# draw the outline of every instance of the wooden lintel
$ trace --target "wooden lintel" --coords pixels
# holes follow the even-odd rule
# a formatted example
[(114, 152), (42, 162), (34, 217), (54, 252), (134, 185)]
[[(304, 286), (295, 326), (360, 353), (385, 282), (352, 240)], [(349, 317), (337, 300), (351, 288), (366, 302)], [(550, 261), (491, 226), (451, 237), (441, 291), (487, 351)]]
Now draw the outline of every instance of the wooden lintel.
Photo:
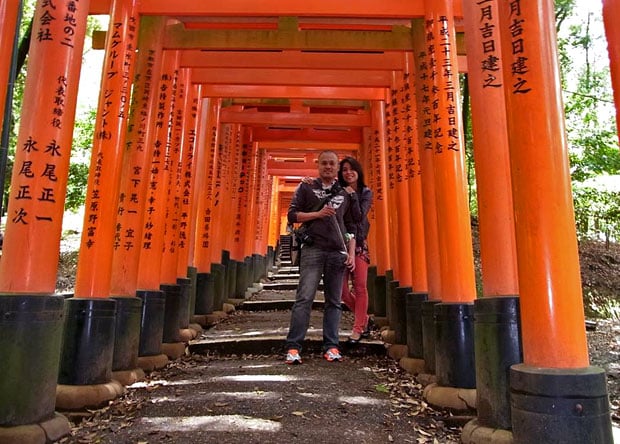
[(288, 69), (292, 68), (322, 70), (328, 69), (341, 70), (402, 70), (405, 60), (401, 52), (370, 53), (328, 53), (304, 52), (297, 50), (287, 50), (271, 52), (251, 51), (217, 51), (195, 50), (181, 50), (180, 67), (205, 68), (267, 68)]
[(361, 127), (348, 129), (345, 131), (331, 131), (317, 130), (312, 128), (294, 129), (276, 129), (264, 127), (265, 128), (252, 128), (252, 140), (262, 143), (280, 143), (287, 144), (287, 147), (292, 144), (303, 146), (307, 146), (306, 144), (317, 142), (325, 142), (334, 144), (347, 143), (358, 145), (362, 142), (363, 133)]
[(403, 26), (395, 26), (391, 32), (375, 31), (308, 30), (289, 29), (269, 30), (206, 30), (186, 29), (183, 23), (168, 26), (163, 45), (164, 49), (200, 49), (207, 48), (213, 50), (285, 50), (290, 49), (322, 51), (411, 51), (413, 47), (411, 32), (411, 28)]
[(223, 85), (219, 85), (204, 85), (201, 90), (203, 97), (216, 98), (278, 98), (301, 99), (349, 100), (386, 100), (389, 91), (385, 88), (347, 87), (316, 87), (294, 86), (281, 86)]
[[(315, 160), (318, 154), (317, 150), (324, 150), (328, 145), (329, 149), (336, 151), (340, 155), (350, 155), (360, 149), (360, 143), (343, 143), (324, 141), (310, 141), (310, 140), (294, 142), (281, 140), (277, 141), (259, 141), (258, 145), (259, 149), (265, 149), (268, 153), (270, 157), (286, 156), (296, 152), (298, 156), (306, 158), (310, 157)], [(315, 153), (309, 155), (309, 152)]]
[(282, 126), (305, 127), (363, 127), (370, 126), (371, 120), (369, 113), (365, 112), (361, 114), (330, 114), (308, 113), (270, 112), (239, 112), (228, 109), (222, 109), (220, 113), (220, 123), (237, 123), (249, 126), (263, 126), (267, 125)]
[(229, 84), (252, 85), (288, 85), (311, 86), (344, 86), (367, 87), (390, 87), (392, 80), (392, 72), (385, 70), (370, 70), (353, 72), (345, 70), (329, 70), (289, 69), (285, 68), (279, 69), (243, 68), (194, 68), (191, 75), (192, 83), (201, 84)]
[[(149, 0), (140, 2), (140, 12), (145, 15), (174, 15), (197, 16), (235, 16), (239, 17), (258, 16), (271, 16), (288, 15), (318, 17), (356, 17), (379, 18), (407, 18), (422, 17), (424, 13), (424, 0), (358, 0), (354, 2), (336, 2), (332, 0), (315, 0), (304, 2), (297, 0), (229, 0), (223, 1), (171, 0)], [(91, 0), (89, 7), (90, 14), (108, 14), (111, 7), (112, 0)], [(462, 9), (461, 0), (454, 0), (455, 16), (462, 17)]]

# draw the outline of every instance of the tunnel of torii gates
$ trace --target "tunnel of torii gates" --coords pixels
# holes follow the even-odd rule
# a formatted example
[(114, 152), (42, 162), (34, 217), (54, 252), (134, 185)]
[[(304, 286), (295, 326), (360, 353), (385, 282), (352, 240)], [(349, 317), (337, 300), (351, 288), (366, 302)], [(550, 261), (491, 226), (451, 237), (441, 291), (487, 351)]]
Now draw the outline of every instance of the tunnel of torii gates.
[[(437, 376), (437, 389), (476, 389), (477, 418), (464, 428), (464, 441), (485, 440), (487, 430), (510, 433), (515, 442), (613, 442), (604, 370), (589, 365), (558, 64), (552, 0), (360, 0), (343, 5), (329, 0), (302, 2), (283, 0), (209, 2), (192, 0), (39, 0), (36, 7), (8, 206), (0, 278), (0, 438), (22, 427), (67, 421), (54, 410), (88, 402), (90, 390), (108, 386), (116, 375), (139, 368), (140, 359), (161, 355), (163, 345), (179, 343), (191, 317), (219, 311), (224, 301), (239, 297), (272, 266), (291, 195), (303, 175), (315, 175), (318, 152), (328, 149), (360, 159), (375, 197), (371, 213), (369, 288), (375, 317), (386, 317), (398, 340), (402, 316), (422, 317), (423, 343), (408, 344), (410, 356), (424, 362), (424, 372)], [(74, 295), (69, 298), (54, 293), (83, 46), (88, 14), (110, 14), (109, 30), (94, 34), (94, 47), (105, 50)], [(468, 72), (478, 198), (482, 280), (477, 291), (464, 163), (464, 136), (459, 72)], [(620, 18), (620, 0), (602, 0), (616, 104), (620, 103), (620, 34), (610, 29)], [(0, 0), (2, 42), (14, 41), (22, 1)], [(9, 84), (15, 47), (4, 43), (0, 49), (1, 85)]]

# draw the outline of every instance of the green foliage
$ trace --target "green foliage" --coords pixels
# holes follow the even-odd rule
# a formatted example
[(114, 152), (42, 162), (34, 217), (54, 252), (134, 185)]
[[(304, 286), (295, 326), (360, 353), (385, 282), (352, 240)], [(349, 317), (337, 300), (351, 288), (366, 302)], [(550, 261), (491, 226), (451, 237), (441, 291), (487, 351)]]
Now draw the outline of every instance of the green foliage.
[(620, 240), (620, 193), (602, 190), (592, 187), (585, 187), (575, 186), (573, 189), (573, 195), (575, 210), (575, 216), (578, 235), (581, 239), (603, 239), (608, 242)]

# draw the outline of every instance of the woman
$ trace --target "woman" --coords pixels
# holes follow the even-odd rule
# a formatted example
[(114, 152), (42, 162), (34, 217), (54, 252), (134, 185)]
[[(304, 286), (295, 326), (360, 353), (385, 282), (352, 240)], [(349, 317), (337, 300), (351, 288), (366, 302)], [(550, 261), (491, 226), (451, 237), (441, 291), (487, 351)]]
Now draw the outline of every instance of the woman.
[[(354, 324), (352, 333), (348, 340), (349, 344), (357, 344), (362, 337), (367, 337), (369, 318), (367, 314), (368, 305), (367, 274), (370, 261), (367, 242), (369, 227), (368, 214), (372, 201), (372, 190), (365, 184), (363, 171), (360, 163), (352, 157), (347, 157), (341, 160), (338, 175), (339, 182), (351, 196), (351, 206), (350, 217), (344, 219), (347, 232), (353, 234), (356, 242), (355, 267), (353, 272), (346, 270), (343, 282), (342, 300), (351, 310), (354, 314)], [(350, 279), (352, 283), (352, 289), (349, 284)]]

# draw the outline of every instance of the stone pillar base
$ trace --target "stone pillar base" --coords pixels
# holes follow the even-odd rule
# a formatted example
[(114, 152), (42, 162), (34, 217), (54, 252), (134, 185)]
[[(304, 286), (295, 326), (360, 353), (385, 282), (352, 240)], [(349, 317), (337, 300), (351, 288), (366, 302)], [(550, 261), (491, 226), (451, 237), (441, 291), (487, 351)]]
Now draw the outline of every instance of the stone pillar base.
[(430, 404), (437, 407), (442, 407), (458, 411), (470, 411), (476, 409), (476, 389), (468, 389), (452, 387), (446, 387), (440, 386), (435, 383), (425, 387), (423, 394), (423, 398)]
[(397, 361), (401, 361), (400, 360), (408, 355), (408, 350), (407, 345), (397, 344), (392, 344), (388, 346), (387, 352), (388, 356)]
[(56, 442), (65, 436), (69, 435), (71, 431), (71, 427), (67, 418), (55, 412), (53, 418), (34, 424), (30, 424), (11, 427), (0, 427), (0, 443), (5, 444), (15, 443), (26, 444), (44, 444), (50, 442)]
[(226, 313), (222, 311), (216, 311), (210, 314), (200, 315), (194, 315), (191, 322), (199, 324), (203, 328), (207, 328), (212, 326), (216, 324), (227, 317)]
[(148, 356), (138, 356), (138, 367), (145, 371), (152, 371), (156, 369), (160, 369), (164, 367), (168, 364), (169, 360), (167, 355), (163, 354)]
[(140, 368), (135, 369), (114, 371), (112, 373), (112, 379), (117, 381), (124, 386), (128, 386), (133, 384), (136, 382), (141, 381), (145, 379), (145, 375), (144, 371)]
[(200, 324), (196, 323), (190, 323), (188, 328), (195, 331), (196, 333), (195, 337), (196, 337), (201, 334), (202, 334), (203, 330), (202, 326)]
[(196, 331), (188, 328), (183, 328), (185, 329), (180, 329), (179, 333), (179, 337), (181, 342), (186, 343), (195, 338), (196, 336)]
[(414, 375), (417, 375), (424, 372), (424, 368), (425, 362), (423, 359), (404, 357), (402, 357), (399, 362), (399, 366), (407, 372)]
[(513, 439), (512, 432), (508, 430), (485, 427), (480, 425), (477, 419), (473, 419), (466, 424), (463, 428), (461, 436), (461, 444), (513, 444)]
[(185, 352), (186, 344), (183, 342), (177, 342), (173, 343), (162, 343), (161, 350), (163, 354), (167, 355), (168, 359), (175, 360), (182, 356)]
[[(417, 375), (417, 381), (425, 387), (432, 384), (436, 384), (437, 380), (436, 375), (428, 373), (421, 373)], [(426, 365), (426, 361), (422, 361), (425, 363)]]
[(113, 380), (104, 384), (82, 385), (70, 385), (58, 384), (56, 392), (56, 408), (63, 410), (75, 410), (82, 409), (86, 407), (97, 407), (108, 401), (115, 399), (123, 394), (126, 389), (117, 381)]
[(381, 340), (386, 343), (391, 344), (395, 344), (395, 331), (393, 330), (387, 329), (383, 329), (380, 334)]

